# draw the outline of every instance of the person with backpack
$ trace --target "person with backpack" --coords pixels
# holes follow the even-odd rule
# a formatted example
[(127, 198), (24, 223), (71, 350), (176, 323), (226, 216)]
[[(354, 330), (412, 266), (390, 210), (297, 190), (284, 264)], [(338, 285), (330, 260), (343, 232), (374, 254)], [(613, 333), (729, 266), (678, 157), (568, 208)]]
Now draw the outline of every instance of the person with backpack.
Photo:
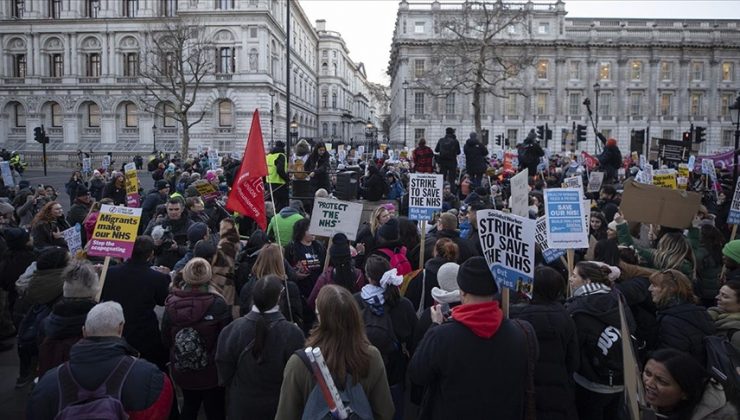
[[(703, 366), (690, 355), (674, 349), (664, 349), (653, 352), (646, 363), (642, 373), (642, 378), (645, 394), (645, 401), (659, 418), (697, 420), (726, 420), (737, 419), (740, 413), (736, 404), (738, 396), (728, 392), (716, 381), (711, 380)], [(727, 398), (733, 397), (735, 402)]]
[(366, 283), (365, 277), (360, 269), (354, 267), (349, 242), (345, 234), (339, 232), (333, 236), (331, 246), (329, 250), (329, 266), (318, 278), (307, 300), (307, 306), (312, 312), (315, 308), (315, 301), (321, 288), (329, 284), (335, 284), (344, 287), (353, 294), (359, 292)]
[[(566, 304), (567, 311), (575, 323), (581, 362), (573, 375), (576, 385), (575, 395), (579, 419), (600, 420), (619, 419), (624, 386), (619, 307), (618, 301), (620, 297), (618, 292), (612, 290), (609, 275), (611, 271), (609, 267), (583, 261), (576, 264), (569, 281), (573, 296)], [(634, 332), (634, 321), (626, 303), (624, 307), (630, 333)]]
[(696, 304), (697, 300), (693, 292), (692, 283), (684, 274), (677, 270), (672, 269), (654, 273), (650, 278), (649, 290), (657, 309), (657, 348), (671, 348), (691, 354), (699, 363), (703, 363), (706, 358), (703, 341), (704, 337), (713, 335), (715, 331), (714, 324), (711, 318), (704, 308)]
[(473, 188), (481, 186), (482, 177), (488, 166), (488, 151), (485, 145), (484, 145), (478, 140), (476, 132), (471, 132), (468, 139), (465, 144), (464, 149), (466, 166), (466, 170), (470, 178)]
[(397, 218), (392, 218), (379, 228), (376, 237), (376, 248), (369, 255), (377, 255), (385, 259), (389, 262), (391, 268), (395, 268), (400, 276), (402, 276), (412, 271), (412, 267), (407, 257), (407, 251), (406, 247), (402, 245), (400, 238), (400, 230), (399, 223)]
[(252, 292), (253, 305), (248, 313), (225, 327), (219, 336), (215, 359), (218, 370), (220, 385), (226, 388), (228, 395), (227, 415), (229, 419), (274, 419), (277, 410), (284, 369), (293, 352), (303, 347), (304, 339), (302, 331), (294, 324), (290, 322), (276, 309), (284, 287), (280, 277), (269, 275), (256, 281)]
[(363, 287), (360, 293), (354, 295), (360, 308), (367, 336), (371, 344), (380, 351), (385, 364), (388, 381), (396, 410), (394, 419), (399, 420), (403, 418), (403, 405), (404, 383), (409, 353), (408, 349), (412, 346), (413, 334), (417, 319), (412, 303), (406, 298), (401, 296), (398, 286), (402, 285), (403, 277), (398, 274), (396, 269), (391, 267), (388, 261), (378, 256), (371, 256), (366, 263), (365, 272), (369, 283)]
[(451, 185), (454, 193), (457, 179), (457, 156), (461, 154), (460, 144), (455, 135), (455, 130), (448, 126), (445, 130), (445, 136), (439, 139), (435, 149), (437, 163), (445, 181)]
[(717, 305), (708, 310), (709, 314), (714, 321), (716, 335), (726, 337), (735, 349), (740, 352), (740, 312), (740, 281), (734, 280), (728, 282), (721, 287), (716, 299)]
[(425, 309), (433, 305), (432, 289), (439, 286), (437, 278), (438, 271), (443, 264), (458, 261), (459, 247), (449, 238), (440, 238), (434, 245), (433, 257), (425, 263), (423, 270), (410, 280), (406, 289), (404, 296), (410, 300), (413, 306), (419, 314)]
[(232, 321), (230, 310), (224, 299), (210, 284), (212, 273), (210, 264), (204, 258), (193, 258), (185, 266), (182, 272), (185, 283), (181, 290), (173, 289), (166, 300), (162, 323), (162, 341), (169, 350), (169, 363), (174, 381), (182, 390), (183, 402), (180, 419), (196, 419), (202, 403), (208, 420), (225, 419), (225, 389), (219, 385), (216, 365), (214, 360), (219, 332)]
[(517, 146), (519, 166), (519, 170), (528, 169), (528, 175), (531, 177), (537, 174), (537, 167), (540, 162), (540, 158), (545, 155), (544, 151), (537, 141), (537, 138), (534, 129), (532, 129), (523, 142)]
[(89, 415), (93, 418), (141, 420), (148, 419), (165, 419), (169, 416), (174, 396), (172, 384), (167, 376), (154, 365), (143, 359), (134, 356), (138, 353), (121, 338), (125, 321), (122, 306), (111, 301), (98, 304), (88, 312), (82, 332), (84, 338), (71, 347), (69, 361), (48, 371), (35, 386), (27, 403), (26, 418), (37, 420), (66, 419), (79, 419)]
[[(319, 293), (316, 300), (316, 309), (318, 322), (307, 339), (305, 346), (320, 349), (329, 371), (338, 390), (359, 419), (392, 420), (394, 411), (394, 407), (381, 354), (379, 350), (370, 343), (363, 327), (363, 320), (355, 298), (343, 287), (336, 285), (326, 285)], [(298, 350), (288, 361), (284, 373), (277, 413), (274, 419), (281, 420), (330, 418), (328, 406), (316, 383), (315, 376), (298, 353), (304, 350)]]

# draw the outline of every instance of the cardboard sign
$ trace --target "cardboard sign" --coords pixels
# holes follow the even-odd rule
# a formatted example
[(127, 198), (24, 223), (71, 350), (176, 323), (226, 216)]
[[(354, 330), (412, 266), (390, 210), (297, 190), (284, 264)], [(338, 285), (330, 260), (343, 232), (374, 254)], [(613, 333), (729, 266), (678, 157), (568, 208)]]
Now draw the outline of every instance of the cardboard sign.
[(554, 249), (550, 248), (547, 242), (547, 236), (546, 217), (541, 215), (536, 221), (536, 229), (535, 238), (536, 242), (540, 247), (542, 253), (545, 260), (548, 264), (567, 254), (565, 249)]
[(522, 217), (528, 218), (529, 214), (529, 200), (528, 169), (525, 167), (522, 171), (510, 179), (511, 193), (510, 201), (511, 203), (511, 213)]
[(88, 255), (95, 256), (107, 256), (126, 259), (130, 258), (133, 248), (134, 242), (136, 238), (142, 210), (138, 208), (120, 207), (109, 205), (102, 205), (90, 242), (88, 250)]
[(2, 176), (3, 181), (6, 187), (11, 187), (15, 186), (14, 177), (13, 179), (12, 171), (10, 167), (9, 162), (5, 161), (0, 162), (0, 172)]
[(194, 185), (198, 193), (204, 201), (210, 201), (218, 198), (220, 195), (219, 191), (209, 182), (198, 182), (193, 184)]
[(588, 248), (588, 230), (584, 222), (586, 217), (582, 197), (582, 191), (574, 188), (544, 189), (544, 200), (546, 216), (546, 232), (549, 247), (558, 249), (579, 248)]
[(740, 224), (740, 178), (738, 178), (735, 188), (734, 195), (732, 199), (730, 210), (727, 223), (729, 224), (738, 225)]
[(92, 172), (92, 168), (91, 158), (87, 157), (82, 159), (82, 172), (88, 174)]
[(409, 185), (409, 219), (431, 221), (435, 212), (441, 211), (443, 202), (443, 188), (444, 182), (443, 175), (439, 174), (414, 173), (410, 174)]
[(602, 172), (591, 172), (589, 178), (587, 192), (599, 192), (603, 183), (604, 178), (605, 174)]
[(362, 203), (356, 203), (336, 200), (325, 198), (315, 198), (309, 230), (309, 233), (320, 236), (331, 237), (337, 233), (344, 233), (349, 240), (355, 240), (357, 233), (362, 213), (363, 207)]
[(81, 227), (79, 223), (72, 227), (61, 232), (62, 233), (67, 244), (70, 254), (74, 255), (76, 252), (82, 248), (81, 233)]
[(701, 203), (701, 197), (699, 193), (662, 188), (652, 185), (638, 183), (633, 180), (629, 179), (624, 184), (624, 189), (620, 206), (620, 210), (627, 221), (654, 224), (681, 229), (690, 227), (693, 219), (697, 212)]
[(110, 166), (111, 162), (111, 156), (107, 155), (104, 155), (102, 159), (102, 163), (101, 165), (103, 169), (107, 171)]
[(583, 184), (583, 180), (581, 175), (577, 175), (567, 178), (565, 178), (563, 182), (564, 186), (564, 188), (573, 188), (578, 189), (582, 192), (582, 196), (584, 191)]
[(495, 280), (500, 288), (508, 288), (531, 296), (534, 273), (535, 238), (536, 222), (530, 219), (494, 210), (481, 210), (476, 213), (479, 237), (484, 255)]
[(139, 185), (138, 174), (134, 163), (127, 163), (124, 167), (124, 175), (127, 198), (127, 207), (140, 207), (140, 202)]
[(653, 184), (660, 187), (667, 188), (677, 189), (676, 173), (675, 170), (669, 169), (659, 169), (654, 172), (653, 179)]

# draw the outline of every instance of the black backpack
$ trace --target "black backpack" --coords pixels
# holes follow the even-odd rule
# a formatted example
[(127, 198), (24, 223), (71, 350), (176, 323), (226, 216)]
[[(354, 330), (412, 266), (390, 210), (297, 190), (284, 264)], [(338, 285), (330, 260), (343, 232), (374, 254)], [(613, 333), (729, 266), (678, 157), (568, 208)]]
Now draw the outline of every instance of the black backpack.
[(726, 336), (708, 336), (704, 337), (705, 350), (706, 354), (706, 367), (711, 377), (721, 383), (727, 396), (740, 394), (740, 353), (730, 342), (731, 336), (740, 330), (731, 330)]
[(440, 151), (439, 156), (440, 160), (447, 161), (452, 161), (456, 160), (457, 152), (455, 146), (455, 140), (451, 138), (447, 137), (443, 137), (439, 143), (439, 147)]
[(391, 361), (397, 353), (400, 353), (400, 344), (394, 332), (392, 321), (387, 309), (379, 310), (365, 302), (358, 293), (356, 299), (360, 305), (363, 322), (365, 326), (366, 334), (370, 343), (378, 349), (382, 356), (387, 369)]

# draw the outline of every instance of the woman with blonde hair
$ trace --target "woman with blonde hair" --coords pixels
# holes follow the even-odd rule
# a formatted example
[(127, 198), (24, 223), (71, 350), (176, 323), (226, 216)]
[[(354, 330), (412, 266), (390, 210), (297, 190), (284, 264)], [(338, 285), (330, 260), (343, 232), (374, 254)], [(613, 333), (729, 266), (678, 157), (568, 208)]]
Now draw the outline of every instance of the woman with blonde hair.
[(657, 348), (673, 348), (691, 354), (699, 363), (704, 363), (705, 353), (703, 341), (704, 337), (714, 334), (715, 326), (710, 316), (703, 307), (696, 305), (697, 299), (693, 292), (693, 286), (690, 280), (680, 271), (672, 269), (654, 273), (650, 278), (649, 290), (658, 310), (657, 315)]
[(247, 282), (241, 289), (240, 294), (241, 310), (242, 314), (247, 311), (252, 307), (252, 290), (256, 281), (263, 278), (268, 275), (274, 275), (281, 279), (285, 284), (285, 290), (279, 301), (280, 310), (285, 318), (303, 328), (303, 307), (300, 292), (298, 287), (294, 281), (288, 279), (287, 273), (291, 270), (284, 258), (280, 246), (276, 244), (266, 244), (261, 249), (253, 266), (251, 273)]
[(362, 269), (364, 268), (365, 256), (370, 254), (376, 248), (376, 239), (379, 228), (391, 219), (391, 214), (385, 206), (379, 205), (373, 212), (369, 221), (359, 230), (356, 240), (358, 254), (355, 259), (356, 267)]
[[(306, 346), (320, 349), (337, 388), (343, 390), (359, 382), (367, 398), (372, 412), (372, 418), (379, 420), (389, 420), (393, 417), (394, 407), (386, 377), (382, 356), (368, 341), (360, 312), (355, 299), (347, 289), (330, 283), (321, 289), (316, 300), (316, 309), (318, 321), (306, 341)], [(298, 355), (294, 354), (288, 361), (285, 370), (276, 419), (296, 419), (301, 418), (315, 383), (313, 375)]]

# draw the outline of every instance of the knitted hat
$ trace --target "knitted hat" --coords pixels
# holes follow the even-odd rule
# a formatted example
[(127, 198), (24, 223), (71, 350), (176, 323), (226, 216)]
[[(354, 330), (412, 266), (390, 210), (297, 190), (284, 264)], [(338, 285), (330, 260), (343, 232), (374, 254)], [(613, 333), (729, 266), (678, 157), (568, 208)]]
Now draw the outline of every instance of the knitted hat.
[(6, 217), (13, 214), (15, 209), (14, 208), (11, 204), (4, 202), (0, 202), (0, 215), (2, 215)]
[(729, 258), (737, 263), (740, 263), (740, 240), (734, 240), (729, 242), (724, 246), (722, 251), (723, 255)]
[(341, 233), (336, 233), (332, 239), (332, 244), (329, 250), (330, 259), (331, 258), (333, 259), (345, 257), (350, 257), (351, 255), (348, 239), (345, 234)]
[(437, 273), (437, 279), (440, 287), (433, 287), (431, 293), (434, 300), (440, 303), (455, 303), (460, 301), (459, 287), (457, 282), (457, 278), (460, 266), (452, 262), (442, 264)]
[(217, 252), (217, 248), (210, 241), (200, 239), (195, 245), (193, 251), (193, 256), (203, 258), (210, 261)]
[(616, 221), (611, 221), (607, 226), (608, 230), (611, 230), (616, 231), (617, 229), (617, 225), (618, 225)]
[(460, 266), (457, 277), (457, 282), (461, 291), (467, 293), (478, 296), (489, 296), (498, 293), (498, 288), (492, 273), (489, 268), (484, 257), (477, 256), (467, 260)]
[(399, 241), (400, 235), (398, 220), (394, 218), (391, 218), (384, 224), (378, 229), (378, 236), (387, 242)]
[(158, 190), (159, 190), (170, 187), (166, 180), (157, 180), (155, 184), (155, 189)]
[(25, 247), (29, 240), (29, 234), (26, 230), (19, 228), (6, 228), (2, 233), (3, 236), (9, 249), (14, 250), (20, 250)]
[(67, 265), (68, 259), (68, 249), (55, 246), (51, 246), (42, 249), (37, 258), (37, 269), (41, 270), (62, 268)]
[(448, 134), (454, 134), (455, 130), (451, 127), (447, 127), (445, 130), (445, 133)]
[(211, 266), (205, 259), (197, 257), (190, 260), (184, 267), (182, 272), (184, 280), (188, 285), (197, 286), (208, 284), (210, 282), (212, 275)]
[(206, 173), (205, 178), (206, 180), (210, 182), (211, 181), (216, 178), (217, 178), (215, 171), (212, 171), (210, 170)]
[(187, 231), (187, 238), (190, 243), (194, 244), (205, 237), (208, 232), (208, 227), (205, 223), (197, 222), (190, 226)]
[(89, 190), (83, 185), (79, 185), (76, 190), (75, 197), (83, 197), (88, 195), (89, 194)]

